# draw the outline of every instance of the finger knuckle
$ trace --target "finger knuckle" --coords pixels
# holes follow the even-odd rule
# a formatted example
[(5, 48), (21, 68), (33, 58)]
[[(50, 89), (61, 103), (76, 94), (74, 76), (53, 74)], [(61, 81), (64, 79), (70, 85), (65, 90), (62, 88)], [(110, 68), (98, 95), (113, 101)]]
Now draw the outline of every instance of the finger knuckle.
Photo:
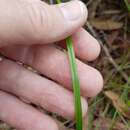
[(44, 3), (43, 4), (42, 6), (39, 2), (38, 4), (31, 4), (29, 5), (28, 14), (29, 21), (31, 33), (33, 38), (35, 39), (33, 40), (37, 42), (40, 41), (38, 42), (42, 41), (43, 43), (43, 36), (45, 40), (46, 36), (48, 36), (50, 31), (51, 31), (52, 26), (53, 28), (53, 20), (51, 20), (51, 16), (52, 17), (49, 10), (49, 5), (48, 5)]

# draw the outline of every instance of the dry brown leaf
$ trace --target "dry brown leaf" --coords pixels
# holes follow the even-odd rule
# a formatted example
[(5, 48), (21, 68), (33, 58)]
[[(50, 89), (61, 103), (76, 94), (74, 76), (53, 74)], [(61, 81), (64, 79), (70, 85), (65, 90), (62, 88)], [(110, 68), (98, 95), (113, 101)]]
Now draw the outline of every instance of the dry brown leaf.
[(94, 19), (90, 21), (91, 25), (97, 29), (102, 30), (114, 30), (119, 29), (123, 27), (123, 23), (122, 22), (118, 22), (110, 20), (104, 20), (98, 19)]
[(115, 93), (111, 91), (106, 91), (105, 94), (108, 98), (112, 100), (113, 105), (116, 109), (118, 111), (124, 115), (126, 117), (130, 119), (130, 110), (123, 100), (121, 100), (120, 96)]

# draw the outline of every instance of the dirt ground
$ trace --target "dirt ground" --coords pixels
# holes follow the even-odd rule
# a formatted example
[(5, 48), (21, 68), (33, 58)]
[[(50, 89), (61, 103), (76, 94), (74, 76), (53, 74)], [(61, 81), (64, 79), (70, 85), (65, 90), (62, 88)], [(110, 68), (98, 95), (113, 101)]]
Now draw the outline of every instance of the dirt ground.
[[(93, 36), (97, 38), (102, 48), (102, 52), (99, 58), (95, 61), (87, 64), (90, 64), (101, 71), (103, 75), (104, 79), (104, 88), (102, 92), (95, 98), (89, 100), (88, 124), (84, 130), (130, 130), (130, 14), (125, 4), (124, 0), (84, 0), (84, 2), (88, 8), (89, 14), (88, 19), (84, 28), (90, 32)], [(62, 124), (65, 124), (66, 128), (63, 130), (72, 130), (69, 128), (73, 128), (74, 123), (64, 120), (60, 117), (55, 116), (56, 119), (59, 120), (59, 125), (62, 130), (63, 128)], [(3, 123), (0, 123), (0, 130), (12, 130), (10, 127)]]

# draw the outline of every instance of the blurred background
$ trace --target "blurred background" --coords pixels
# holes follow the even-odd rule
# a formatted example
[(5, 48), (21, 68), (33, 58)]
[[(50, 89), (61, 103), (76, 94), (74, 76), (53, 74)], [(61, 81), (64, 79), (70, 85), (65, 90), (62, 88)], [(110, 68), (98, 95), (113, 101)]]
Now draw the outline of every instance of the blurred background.
[[(89, 12), (88, 20), (86, 22), (84, 28), (88, 31), (95, 37), (96, 37), (100, 44), (101, 44), (102, 50), (100, 57), (96, 61), (86, 64), (90, 64), (102, 72), (104, 79), (104, 90), (96, 97), (92, 99), (89, 99), (89, 110), (87, 120), (85, 118), (85, 126), (84, 130), (130, 130), (130, 12), (130, 0), (83, 0), (87, 7)], [(74, 129), (74, 123), (56, 115), (51, 113), (48, 113), (56, 119), (58, 124), (59, 124), (60, 130), (70, 130)], [(15, 130), (10, 128), (6, 123), (0, 122), (0, 130)], [(51, 3), (55, 3), (54, 1), (50, 0)]]

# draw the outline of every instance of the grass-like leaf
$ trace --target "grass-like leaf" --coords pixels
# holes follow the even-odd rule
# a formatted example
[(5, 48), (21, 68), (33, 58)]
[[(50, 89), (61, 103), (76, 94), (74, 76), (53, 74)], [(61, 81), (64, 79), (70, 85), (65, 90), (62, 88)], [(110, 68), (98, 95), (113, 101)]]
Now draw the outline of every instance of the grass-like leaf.
[(128, 0), (124, 0), (125, 3), (128, 10), (129, 12), (130, 10), (130, 2), (129, 4)]
[[(75, 107), (75, 112), (76, 126), (76, 130), (82, 130), (83, 128), (82, 113), (81, 101), (80, 90), (80, 85), (77, 72), (77, 68), (75, 56), (73, 45), (72, 38), (70, 37), (69, 36), (66, 40), (67, 47), (68, 53), (70, 64), (71, 73), (72, 79), (73, 89), (74, 93)], [(57, 4), (60, 4), (61, 2), (61, 0), (57, 0)]]
[(73, 46), (72, 40), (71, 37), (67, 38), (66, 40), (68, 53), (70, 62), (71, 70), (72, 77), (73, 87), (74, 92), (75, 104), (75, 109), (76, 125), (76, 130), (82, 130), (82, 122), (83, 124), (82, 119), (82, 111), (81, 102), (80, 89), (80, 85), (77, 72), (77, 69), (75, 57)]

